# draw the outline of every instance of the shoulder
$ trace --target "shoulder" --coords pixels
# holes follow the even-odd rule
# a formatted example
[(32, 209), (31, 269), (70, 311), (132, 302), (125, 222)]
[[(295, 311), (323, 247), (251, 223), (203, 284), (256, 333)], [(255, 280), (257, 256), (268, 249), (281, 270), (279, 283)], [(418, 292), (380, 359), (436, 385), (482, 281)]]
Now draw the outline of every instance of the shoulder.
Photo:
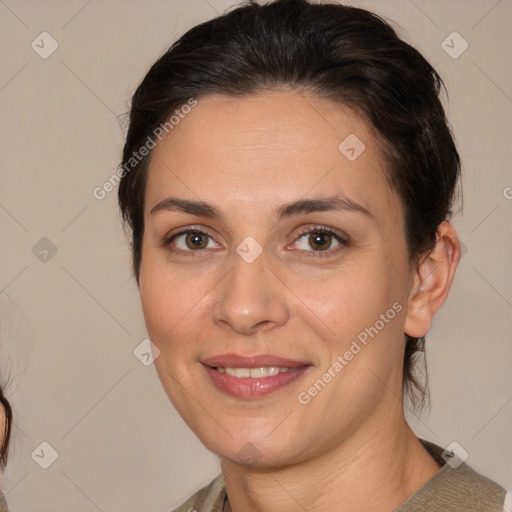
[(426, 449), (439, 462), (442, 467), (431, 479), (399, 508), (396, 512), (406, 512), (414, 510), (421, 510), (425, 512), (444, 510), (465, 512), (469, 510), (476, 512), (503, 512), (506, 492), (501, 486), (475, 471), (452, 452), (448, 453), (435, 444), (421, 440)]
[(6, 499), (2, 492), (0, 490), (0, 512), (9, 512)]
[(222, 512), (226, 493), (222, 474), (220, 474), (207, 485), (198, 491), (172, 512)]

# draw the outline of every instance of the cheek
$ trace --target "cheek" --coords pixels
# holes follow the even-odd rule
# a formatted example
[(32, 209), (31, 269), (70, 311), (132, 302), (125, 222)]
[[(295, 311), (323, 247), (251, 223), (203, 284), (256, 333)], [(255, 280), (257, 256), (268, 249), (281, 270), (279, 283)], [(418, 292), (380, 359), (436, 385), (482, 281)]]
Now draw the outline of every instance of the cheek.
[(338, 336), (344, 339), (355, 335), (364, 328), (374, 324), (395, 302), (403, 300), (398, 279), (393, 279), (389, 276), (398, 276), (398, 270), (391, 272), (378, 263), (361, 261), (360, 263), (341, 266), (331, 271), (322, 278), (314, 277), (293, 279), (292, 286), (295, 295), (300, 299), (297, 303), (302, 303), (305, 311), (309, 310), (316, 317), (320, 327), (334, 337)]
[(172, 328), (174, 318), (169, 316), (169, 312), (174, 311), (173, 305), (178, 295), (166, 293), (168, 288), (160, 277), (161, 273), (148, 261), (147, 264), (142, 265), (140, 277), (140, 296), (145, 320), (148, 331), (153, 342), (160, 346), (162, 339), (164, 333)]
[(151, 339), (161, 350), (166, 347), (168, 335), (172, 332), (174, 326), (178, 323), (180, 316), (184, 315), (183, 309), (188, 296), (183, 297), (183, 291), (180, 286), (175, 284), (176, 279), (170, 275), (164, 264), (156, 258), (151, 250), (145, 250), (140, 273), (140, 296), (146, 325)]
[(160, 355), (155, 360), (155, 367), (166, 393), (182, 417), (186, 418), (190, 415), (187, 399), (188, 394), (183, 392), (183, 383), (187, 383), (187, 389), (195, 396), (200, 396), (200, 391), (193, 391), (196, 382), (190, 378), (190, 373), (193, 369), (195, 359), (194, 354), (198, 347), (197, 332), (204, 332), (198, 323), (205, 320), (202, 300), (208, 288), (203, 282), (205, 277), (180, 276), (178, 272), (171, 272), (168, 265), (158, 261), (160, 257), (148, 253), (140, 271), (140, 296), (147, 330), (150, 338), (160, 351)]
[[(321, 356), (321, 367), (319, 374), (331, 370), (336, 376), (331, 387), (332, 397), (327, 393), (318, 402), (319, 407), (323, 400), (340, 400), (334, 390), (342, 387), (344, 391), (342, 400), (348, 408), (357, 406), (350, 397), (365, 395), (377, 397), (381, 381), (388, 382), (391, 375), (399, 375), (403, 346), (403, 330), (406, 308), (404, 300), (401, 274), (405, 278), (404, 269), (395, 262), (392, 270), (376, 258), (372, 261), (360, 259), (357, 264), (348, 265), (332, 272), (330, 278), (321, 281), (313, 280), (295, 280), (296, 296), (303, 298), (306, 307), (302, 306), (303, 314), (309, 316), (320, 331), (323, 348), (317, 347)], [(337, 369), (332, 367), (338, 361)]]
[(147, 329), (151, 339), (164, 354), (170, 350), (176, 351), (193, 345), (195, 332), (192, 326), (202, 326), (208, 317), (208, 295), (215, 283), (214, 276), (203, 272), (192, 273), (171, 267), (164, 256), (157, 251), (147, 251), (144, 256), (140, 274), (140, 296)]

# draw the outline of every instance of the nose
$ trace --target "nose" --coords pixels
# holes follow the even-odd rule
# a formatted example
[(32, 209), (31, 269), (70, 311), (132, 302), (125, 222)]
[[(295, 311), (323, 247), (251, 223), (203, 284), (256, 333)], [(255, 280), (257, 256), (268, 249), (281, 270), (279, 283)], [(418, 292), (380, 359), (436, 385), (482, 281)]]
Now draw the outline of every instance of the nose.
[(237, 254), (233, 255), (230, 269), (226, 276), (216, 287), (217, 295), (213, 304), (213, 319), (216, 324), (226, 329), (230, 329), (239, 334), (250, 335), (260, 331), (271, 329), (285, 324), (289, 317), (289, 310), (286, 300), (286, 287), (269, 265), (264, 251), (257, 259), (249, 263)]

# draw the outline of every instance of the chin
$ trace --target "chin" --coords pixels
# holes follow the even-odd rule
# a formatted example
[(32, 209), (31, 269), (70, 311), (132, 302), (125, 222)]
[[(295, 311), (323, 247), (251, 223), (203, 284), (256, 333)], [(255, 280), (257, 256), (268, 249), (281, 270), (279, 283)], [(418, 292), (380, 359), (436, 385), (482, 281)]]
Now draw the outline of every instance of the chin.
[[(293, 445), (292, 438), (301, 439), (300, 435), (292, 436), (288, 439), (277, 436), (268, 436), (268, 428), (259, 435), (247, 425), (245, 429), (236, 429), (227, 424), (227, 432), (219, 426), (216, 430), (195, 431), (196, 435), (207, 449), (221, 458), (245, 466), (262, 469), (267, 468), (283, 466), (296, 462), (300, 457), (301, 447)], [(233, 431), (237, 433), (232, 435), (228, 433)]]

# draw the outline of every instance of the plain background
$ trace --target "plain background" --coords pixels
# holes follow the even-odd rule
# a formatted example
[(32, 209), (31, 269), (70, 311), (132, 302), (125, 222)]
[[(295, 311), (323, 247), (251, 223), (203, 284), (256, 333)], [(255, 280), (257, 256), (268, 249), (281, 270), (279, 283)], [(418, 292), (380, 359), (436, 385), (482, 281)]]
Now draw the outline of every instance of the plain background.
[[(127, 112), (129, 99), (151, 64), (184, 31), (236, 3), (222, 0), (75, 1), (0, 0), (1, 59), (0, 92), (2, 154), (1, 158), (0, 217), (2, 252), (0, 272), (0, 339), (1, 376), (15, 412), (10, 461), (0, 483), (13, 512), (31, 511), (166, 511), (217, 475), (219, 463), (199, 442), (176, 413), (162, 389), (153, 366), (144, 366), (132, 353), (146, 336), (135, 280), (131, 278), (129, 249), (117, 215), (117, 188), (100, 201), (92, 193), (117, 170), (124, 133), (117, 116)], [(491, 0), (396, 0), (353, 3), (377, 12), (401, 25), (400, 34), (424, 53), (444, 79), (451, 95), (447, 109), (463, 161), (464, 213), (453, 218), (465, 249), (448, 302), (438, 316), (427, 339), (432, 408), (419, 417), (409, 415), (417, 433), (445, 447), (455, 440), (469, 453), (467, 463), (512, 490), (512, 334), (512, 193), (510, 115), (512, 110), (511, 43), (512, 2)], [(470, 44), (463, 54), (453, 59), (440, 45), (455, 30)], [(45, 30), (60, 46), (45, 60), (30, 45)], [(59, 456), (47, 470), (35, 462), (51, 456), (51, 450), (41, 442), (49, 443)], [(462, 39), (447, 43), (460, 50)]]

